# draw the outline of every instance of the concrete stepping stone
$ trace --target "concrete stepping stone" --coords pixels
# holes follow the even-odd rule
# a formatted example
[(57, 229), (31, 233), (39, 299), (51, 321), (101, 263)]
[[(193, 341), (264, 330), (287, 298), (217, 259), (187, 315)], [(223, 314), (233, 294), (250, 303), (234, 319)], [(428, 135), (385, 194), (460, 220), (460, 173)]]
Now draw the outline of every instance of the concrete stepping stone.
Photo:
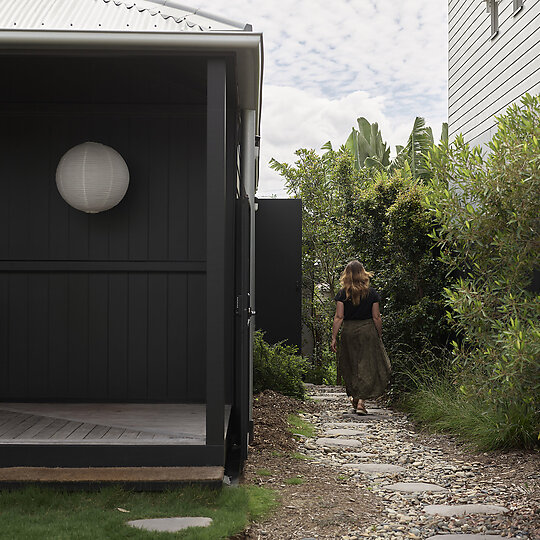
[(438, 534), (425, 539), (428, 540), (517, 540), (517, 538), (505, 536), (501, 536), (497, 534)]
[(401, 482), (397, 483), (383, 486), (384, 489), (395, 491), (406, 492), (410, 493), (421, 492), (437, 492), (448, 491), (447, 489), (441, 486), (435, 484), (419, 482)]
[(355, 439), (350, 439), (328, 438), (317, 438), (316, 444), (320, 446), (335, 447), (359, 447), (364, 446), (362, 442)]
[(345, 394), (332, 394), (328, 393), (330, 394), (310, 396), (312, 397), (310, 398), (316, 401), (322, 401), (327, 400), (334, 401), (347, 399)]
[(381, 415), (367, 414), (369, 415), (359, 415), (351, 410), (351, 412), (343, 412), (342, 414), (342, 418), (351, 419), (352, 419), (360, 423), (367, 422), (365, 421), (370, 421), (379, 420)]
[(345, 464), (344, 467), (352, 469), (357, 470), (361, 472), (368, 473), (396, 473), (406, 471), (404, 467), (399, 466), (390, 464), (378, 463), (363, 463), (361, 464)]
[(211, 525), (213, 521), (211, 518), (203, 517), (175, 517), (171, 518), (143, 519), (140, 520), (128, 521), (127, 524), (135, 528), (159, 532), (177, 532), (192, 527), (207, 527)]
[(361, 452), (350, 452), (349, 455), (362, 458), (376, 458), (377, 454), (373, 453), (369, 453), (364, 451), (359, 451)]
[(466, 504), (462, 505), (429, 505), (424, 507), (424, 512), (425, 512), (431, 515), (452, 516), (461, 516), (475, 514), (500, 514), (510, 511), (506, 508), (501, 506), (481, 504)]
[(372, 408), (366, 407), (368, 414), (380, 416), (385, 415), (383, 416), (388, 416), (392, 414), (391, 411), (387, 410), (388, 409)]
[(365, 431), (360, 430), (356, 429), (346, 429), (340, 428), (342, 429), (331, 429), (327, 430), (324, 434), (326, 436), (352, 436), (365, 435)]
[(349, 412), (342, 412), (342, 419), (353, 419), (359, 422), (372, 421), (381, 421), (384, 417), (389, 416), (389, 413), (382, 413), (374, 412), (368, 408), (368, 415), (360, 415), (353, 411), (352, 407)]
[(357, 423), (349, 421), (350, 422), (333, 422), (324, 424), (324, 429), (339, 429), (343, 428), (348, 429), (353, 428), (351, 429), (356, 429), (360, 428), (365, 429), (365, 424), (359, 423)]

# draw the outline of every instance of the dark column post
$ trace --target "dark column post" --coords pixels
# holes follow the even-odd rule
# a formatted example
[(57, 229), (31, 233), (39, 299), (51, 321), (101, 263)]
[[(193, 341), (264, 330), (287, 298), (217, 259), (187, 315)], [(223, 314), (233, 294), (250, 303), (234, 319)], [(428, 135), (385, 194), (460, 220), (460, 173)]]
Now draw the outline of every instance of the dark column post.
[(206, 352), (207, 383), (206, 388), (206, 445), (224, 445), (224, 386), (225, 346), (225, 299), (226, 193), (226, 64), (224, 59), (209, 59), (207, 65), (207, 243), (207, 302), (206, 315), (207, 319)]

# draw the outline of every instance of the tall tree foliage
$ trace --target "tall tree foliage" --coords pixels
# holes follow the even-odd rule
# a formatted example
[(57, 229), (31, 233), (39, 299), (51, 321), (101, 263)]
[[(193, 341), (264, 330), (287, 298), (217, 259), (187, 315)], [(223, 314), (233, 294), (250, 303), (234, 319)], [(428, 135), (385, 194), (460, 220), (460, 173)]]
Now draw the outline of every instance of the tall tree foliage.
[(298, 160), (292, 165), (272, 160), (270, 165), (285, 178), (287, 191), (292, 197), (302, 199), (302, 242), (303, 300), (303, 323), (311, 334), (314, 345), (313, 361), (319, 372), (319, 377), (324, 377), (324, 372), (330, 362), (329, 335), (334, 306), (333, 298), (339, 288), (339, 274), (344, 265), (352, 255), (350, 237), (354, 219), (354, 202), (357, 196), (357, 189), (360, 182), (360, 173), (354, 168), (352, 155), (342, 149), (337, 152), (330, 150), (320, 157), (314, 150), (301, 149), (296, 152)]
[(445, 289), (450, 319), (461, 339), (455, 343), (455, 364), (463, 392), (475, 395), (479, 393), (506, 412), (518, 406), (521, 419), (536, 417), (537, 435), (540, 428), (540, 419), (537, 411), (540, 404), (540, 302), (538, 293), (531, 290), (531, 277), (539, 265), (540, 238), (540, 98), (527, 95), (522, 99), (521, 107), (513, 106), (498, 120), (498, 131), (489, 144), (487, 158), (479, 147), (470, 148), (461, 136), (441, 151), (431, 153), (430, 169), (434, 177), (433, 190), (429, 203), (440, 226), (434, 236), (442, 251), (442, 259), (450, 270), (460, 276)]
[(450, 330), (445, 318), (445, 308), (443, 296), (445, 269), (438, 259), (438, 250), (434, 248), (430, 235), (436, 223), (424, 203), (429, 187), (413, 179), (409, 169), (403, 169), (389, 175), (385, 172), (376, 174), (373, 180), (366, 182), (356, 202), (356, 223), (352, 238), (352, 244), (366, 266), (375, 272), (374, 283), (382, 295), (384, 339), (388, 351), (394, 365), (392, 392), (396, 394), (406, 389), (411, 382), (409, 374), (423, 364), (441, 364), (446, 356), (441, 354), (445, 349), (449, 340)]
[[(330, 359), (328, 347), (337, 281), (341, 269), (350, 258), (360, 258), (375, 275), (374, 284), (383, 295), (384, 338), (395, 366), (392, 392), (417, 397), (436, 423), (448, 419), (448, 425), (459, 426), (458, 432), (487, 447), (532, 446), (540, 439), (540, 306), (538, 294), (531, 284), (531, 276), (539, 270), (540, 227), (540, 97), (524, 96), (521, 107), (511, 107), (499, 121), (499, 131), (490, 143), (488, 155), (479, 148), (470, 148), (461, 136), (449, 145), (447, 124), (443, 125), (441, 143), (434, 146), (432, 133), (421, 118), (416, 119), (406, 145), (398, 148), (397, 156), (391, 161), (378, 127), (364, 119), (337, 153), (328, 142), (322, 157), (310, 150), (300, 150), (294, 167), (273, 161), (273, 167), (285, 177), (290, 194), (304, 200), (304, 269), (307, 290), (311, 291), (304, 313), (317, 345), (316, 359)], [(455, 419), (454, 404), (469, 404), (463, 424)], [(444, 382), (444, 395), (433, 386), (433, 376)], [(453, 357), (446, 344), (453, 339)]]
[[(390, 174), (365, 166), (358, 171), (355, 166), (355, 158), (343, 147), (337, 152), (330, 149), (320, 157), (312, 150), (302, 149), (296, 152), (298, 159), (294, 165), (272, 161), (272, 167), (284, 176), (289, 194), (303, 200), (303, 262), (304, 290), (303, 323), (311, 332), (315, 346), (313, 362), (321, 369), (334, 359), (328, 348), (335, 305), (333, 299), (339, 288), (338, 278), (346, 263), (353, 258), (359, 259), (376, 274), (374, 285), (382, 292), (385, 317), (385, 340), (398, 369), (417, 359), (418, 351), (434, 346), (444, 346), (448, 337), (448, 328), (445, 323), (442, 299), (442, 266), (436, 262), (437, 254), (432, 251), (432, 242), (428, 235), (433, 227), (433, 219), (422, 204), (426, 187), (412, 177), (411, 171), (406, 167)], [(402, 376), (396, 384), (402, 387), (406, 382)]]

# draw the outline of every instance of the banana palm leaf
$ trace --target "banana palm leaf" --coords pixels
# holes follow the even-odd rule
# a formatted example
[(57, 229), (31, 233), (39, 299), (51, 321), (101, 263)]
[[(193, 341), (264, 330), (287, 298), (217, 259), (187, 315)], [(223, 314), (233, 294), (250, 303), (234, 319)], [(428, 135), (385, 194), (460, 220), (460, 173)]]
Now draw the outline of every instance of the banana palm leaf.
[(357, 118), (358, 129), (353, 127), (351, 132), (344, 146), (350, 151), (354, 158), (355, 167), (359, 170), (365, 166), (365, 162), (367, 158), (374, 158), (385, 167), (389, 165), (390, 148), (386, 144), (383, 139), (377, 123), (372, 124), (364, 117)]
[(406, 145), (399, 150), (395, 159), (390, 163), (389, 170), (392, 171), (403, 168), (406, 162), (410, 169), (412, 177), (423, 181), (428, 179), (430, 174), (427, 168), (427, 156), (434, 144), (433, 135), (431, 128), (426, 126), (424, 118), (420, 117), (416, 117), (412, 130)]

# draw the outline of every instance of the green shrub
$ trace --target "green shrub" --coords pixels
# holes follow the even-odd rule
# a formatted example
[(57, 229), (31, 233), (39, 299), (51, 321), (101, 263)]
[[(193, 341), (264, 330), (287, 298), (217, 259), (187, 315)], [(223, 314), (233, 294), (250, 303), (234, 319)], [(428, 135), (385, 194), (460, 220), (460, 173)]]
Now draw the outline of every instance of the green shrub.
[[(315, 384), (334, 385), (338, 384), (337, 377), (337, 367), (336, 354), (331, 350), (330, 346), (326, 341), (316, 347), (316, 354), (317, 362), (310, 362), (307, 368), (305, 377), (305, 381)], [(331, 329), (332, 319), (329, 319), (329, 328)]]
[(459, 336), (454, 343), (454, 374), (462, 395), (473, 402), (478, 399), (491, 409), (495, 408), (501, 419), (497, 428), (500, 433), (514, 430), (513, 418), (520, 418), (522, 429), (532, 430), (522, 441), (538, 437), (540, 430), (540, 416), (537, 412), (540, 405), (540, 298), (529, 289), (533, 272), (537, 268), (540, 243), (540, 96), (525, 95), (520, 106), (514, 105), (498, 121), (498, 131), (489, 144), (487, 157), (479, 147), (471, 148), (460, 135), (452, 144), (432, 153), (430, 164), (434, 177), (432, 193), (429, 199), (439, 226), (434, 236), (441, 250), (441, 258), (450, 273), (458, 276), (444, 289), (450, 322)]
[(254, 336), (253, 366), (254, 392), (257, 393), (267, 389), (276, 391), (289, 396), (304, 399), (305, 395), (305, 390), (303, 382), (303, 377), (306, 372), (307, 366), (306, 360), (298, 354), (297, 348), (281, 342), (271, 345), (264, 341), (264, 333), (258, 329)]

